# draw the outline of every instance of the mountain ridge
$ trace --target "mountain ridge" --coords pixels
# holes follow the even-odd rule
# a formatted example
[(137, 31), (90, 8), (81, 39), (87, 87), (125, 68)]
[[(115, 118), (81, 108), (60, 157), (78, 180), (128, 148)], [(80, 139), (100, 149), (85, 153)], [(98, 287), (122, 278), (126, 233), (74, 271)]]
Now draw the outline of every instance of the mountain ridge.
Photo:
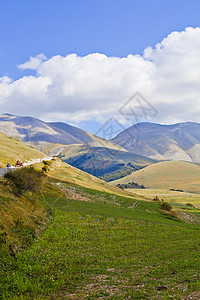
[(148, 122), (141, 122), (143, 123), (138, 123), (124, 130), (111, 140), (113, 142), (124, 147), (128, 151), (154, 159), (163, 160), (182, 160), (187, 161), (200, 162), (200, 123), (194, 122), (186, 122), (173, 124), (169, 125), (152, 123)]
[(112, 173), (112, 178), (123, 174), (127, 174), (138, 168), (156, 162), (154, 160), (130, 153), (124, 148), (109, 141), (78, 128), (68, 124), (60, 122), (44, 122), (38, 119), (30, 117), (20, 117), (8, 114), (0, 115), (0, 131), (12, 137), (17, 138), (50, 156), (58, 156), (64, 161), (80, 169), (98, 177), (103, 176), (110, 180), (110, 176), (106, 173)]
[(40, 151), (40, 142), (48, 143), (65, 145), (76, 144), (84, 144), (100, 146), (101, 145), (105, 147), (112, 148), (119, 148), (122, 150), (122, 147), (115, 145), (111, 142), (99, 137), (92, 134), (69, 124), (61, 122), (45, 122), (33, 117), (27, 116), (17, 116), (5, 113), (6, 114), (0, 115), (0, 131), (9, 136), (20, 139), (25, 143), (29, 143)]

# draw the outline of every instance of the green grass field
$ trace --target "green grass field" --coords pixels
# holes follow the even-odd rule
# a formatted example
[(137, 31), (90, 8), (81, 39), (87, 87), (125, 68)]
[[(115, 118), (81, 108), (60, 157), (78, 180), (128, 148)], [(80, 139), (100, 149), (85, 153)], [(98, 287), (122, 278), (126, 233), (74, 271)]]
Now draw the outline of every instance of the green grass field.
[[(4, 180), (0, 178), (0, 299), (24, 300), (81, 299), (159, 299), (200, 299), (200, 242), (200, 212), (198, 208), (198, 196), (194, 194), (181, 193), (157, 190), (135, 190), (125, 191), (66, 164), (57, 159), (49, 162), (47, 175), (43, 178), (41, 190), (33, 192), (27, 191), (20, 197), (15, 196), (10, 186), (6, 185)], [(22, 155), (24, 159), (38, 158), (40, 153), (16, 140), (0, 135), (2, 146), (0, 150), (1, 163), (3, 167), (9, 158), (11, 163)], [(184, 167), (186, 178), (180, 179), (179, 169), (183, 168), (183, 164), (178, 161), (176, 175), (181, 184), (191, 184), (192, 180), (198, 186), (196, 179), (199, 166), (187, 163)], [(158, 194), (173, 204), (172, 212), (161, 211), (159, 202), (151, 201), (152, 194)], [(169, 184), (170, 167), (161, 177), (159, 168), (158, 177), (152, 177), (153, 184), (160, 182), (164, 184), (164, 175)], [(34, 167), (40, 169), (45, 165), (41, 162)], [(176, 181), (170, 188), (176, 188)], [(194, 206), (186, 206), (188, 202)]]
[[(54, 178), (45, 182), (41, 191), (31, 195), (26, 196), (27, 201), (37, 203), (52, 215), (45, 229), (40, 230), (31, 241), (31, 245), (27, 246), (16, 253), (16, 258), (10, 255), (7, 248), (7, 244), (1, 242), (0, 273), (1, 288), (0, 299), (177, 299), (200, 299), (200, 277), (199, 273), (200, 259), (199, 253), (200, 249), (200, 226), (194, 223), (189, 225), (174, 217), (161, 211), (157, 202), (140, 200), (117, 195), (79, 186), (72, 183), (64, 183)], [(11, 202), (18, 200), (9, 195), (3, 200)], [(19, 226), (12, 226), (12, 231), (20, 230)], [(163, 291), (158, 289), (163, 285)], [(194, 214), (199, 215), (198, 210)], [(24, 228), (22, 223), (20, 229)]]

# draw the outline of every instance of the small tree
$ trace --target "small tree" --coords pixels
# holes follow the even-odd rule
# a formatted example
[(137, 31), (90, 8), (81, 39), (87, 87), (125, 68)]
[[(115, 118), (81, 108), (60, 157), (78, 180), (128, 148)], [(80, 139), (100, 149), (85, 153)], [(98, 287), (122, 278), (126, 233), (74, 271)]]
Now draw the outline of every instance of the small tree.
[(20, 196), (24, 194), (24, 192), (29, 191), (35, 191), (39, 189), (41, 185), (42, 181), (42, 177), (44, 177), (44, 176), (43, 172), (35, 169), (31, 166), (30, 167), (26, 167), (22, 168), (12, 171), (7, 172), (4, 176), (4, 178), (13, 189), (13, 191), (16, 196)]

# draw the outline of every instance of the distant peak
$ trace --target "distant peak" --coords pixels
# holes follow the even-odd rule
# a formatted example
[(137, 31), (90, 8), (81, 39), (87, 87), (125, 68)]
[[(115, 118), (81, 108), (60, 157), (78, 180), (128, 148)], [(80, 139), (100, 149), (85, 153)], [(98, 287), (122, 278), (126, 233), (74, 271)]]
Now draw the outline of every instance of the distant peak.
[(1, 115), (8, 116), (15, 116), (13, 115), (8, 113), (5, 113)]

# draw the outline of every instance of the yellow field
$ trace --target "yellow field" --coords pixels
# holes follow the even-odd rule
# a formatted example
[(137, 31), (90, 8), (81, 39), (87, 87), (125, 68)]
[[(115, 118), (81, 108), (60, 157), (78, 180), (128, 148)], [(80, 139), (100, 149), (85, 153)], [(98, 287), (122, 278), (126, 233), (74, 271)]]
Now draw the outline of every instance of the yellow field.
[(175, 203), (180, 203), (185, 204), (190, 203), (196, 206), (200, 207), (200, 194), (190, 193), (183, 192), (173, 191), (162, 189), (127, 189), (127, 191), (136, 194), (143, 196), (151, 200), (156, 196), (157, 196), (165, 201)]
[(12, 166), (16, 161), (17, 159), (21, 160), (23, 163), (29, 160), (40, 158), (46, 156), (42, 153), (31, 147), (26, 145), (20, 141), (6, 135), (0, 132), (0, 167), (5, 167), (6, 163), (9, 162)]
[(188, 162), (178, 161), (165, 161), (167, 162), (162, 162), (151, 165), (145, 168), (135, 172), (120, 179), (111, 182), (115, 185), (124, 183), (135, 182), (148, 188), (157, 189), (168, 189), (166, 190), (175, 189), (180, 189), (186, 192), (191, 192), (200, 193), (200, 165)]

